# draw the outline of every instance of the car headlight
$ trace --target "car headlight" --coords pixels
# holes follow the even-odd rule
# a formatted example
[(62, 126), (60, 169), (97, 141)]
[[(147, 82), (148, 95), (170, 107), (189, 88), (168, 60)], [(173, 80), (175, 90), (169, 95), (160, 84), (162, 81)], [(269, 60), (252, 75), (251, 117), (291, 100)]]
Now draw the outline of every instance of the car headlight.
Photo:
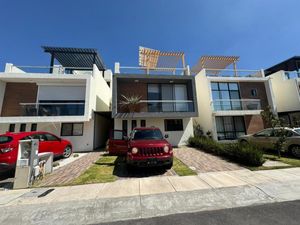
[(7, 148), (2, 148), (1, 151), (2, 153), (6, 153), (12, 151), (14, 149), (9, 147)]
[(131, 151), (132, 153), (133, 154), (137, 154), (138, 152), (138, 148), (134, 147), (134, 149), (133, 147)]
[(164, 152), (167, 153), (169, 152), (169, 148), (166, 144), (166, 146), (164, 146)]

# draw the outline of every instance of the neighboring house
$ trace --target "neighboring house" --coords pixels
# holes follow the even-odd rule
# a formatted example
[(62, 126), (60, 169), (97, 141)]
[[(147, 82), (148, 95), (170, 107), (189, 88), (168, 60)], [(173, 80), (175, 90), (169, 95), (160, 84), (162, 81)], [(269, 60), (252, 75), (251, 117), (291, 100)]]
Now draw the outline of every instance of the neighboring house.
[[(270, 82), (268, 78), (265, 78), (263, 70), (236, 70), (236, 63), (240, 57), (228, 56), (202, 56), (197, 64), (191, 69), (195, 76), (199, 117), (194, 119), (202, 128), (205, 133), (210, 132), (212, 136), (215, 140), (233, 140), (242, 135), (254, 133), (265, 128), (262, 118), (260, 114), (263, 109), (269, 105), (275, 113), (275, 106), (272, 97), (273, 93), (270, 87)], [(229, 65), (233, 65), (233, 69), (226, 69)]]
[(51, 60), (50, 67), (42, 67), (16, 66), (7, 62), (4, 73), (0, 73), (0, 133), (11, 132), (33, 131), (37, 130), (48, 131), (68, 139), (73, 143), (74, 151), (89, 151), (106, 144), (108, 131), (111, 125), (111, 111), (110, 107), (111, 99), (111, 90), (110, 86), (112, 79), (112, 72), (106, 69), (99, 55), (95, 49), (71, 48), (43, 47), (44, 51), (51, 54)]
[(265, 74), (270, 78), (274, 94), (274, 100), (276, 103), (278, 115), (280, 118), (284, 119), (286, 123), (290, 124), (292, 126), (300, 126), (300, 88), (299, 90), (300, 82), (300, 56), (295, 56), (265, 70)]
[[(189, 137), (193, 135), (193, 124), (192, 117), (198, 116), (195, 83), (195, 77), (189, 75), (189, 67), (185, 65), (184, 54), (180, 52), (164, 52), (140, 47), (139, 55), (139, 67), (120, 67), (120, 63), (116, 63), (113, 79), (113, 90), (112, 113), (115, 129), (120, 129), (125, 131), (129, 135), (131, 130), (135, 127), (149, 127), (154, 126), (160, 128), (163, 133), (168, 135), (168, 140), (173, 146), (184, 145)], [(129, 98), (137, 98), (136, 104), (125, 104), (131, 99)]]

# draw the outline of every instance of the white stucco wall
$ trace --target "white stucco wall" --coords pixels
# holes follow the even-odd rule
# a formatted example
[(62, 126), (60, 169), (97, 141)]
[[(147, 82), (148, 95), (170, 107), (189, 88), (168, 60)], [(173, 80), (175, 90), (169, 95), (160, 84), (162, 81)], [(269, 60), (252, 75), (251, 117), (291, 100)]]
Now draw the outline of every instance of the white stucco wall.
[(275, 104), (277, 108), (277, 112), (296, 111), (300, 110), (300, 102), (299, 89), (298, 84), (296, 79), (286, 79), (284, 73), (284, 71), (279, 71), (269, 76), (270, 78), (271, 83), (275, 100)]
[[(158, 128), (162, 131), (163, 135), (167, 134), (169, 135), (168, 139), (167, 139), (172, 146), (177, 146), (186, 145), (187, 143), (188, 138), (193, 135), (193, 122), (191, 118), (183, 118), (183, 131), (165, 131), (164, 124), (164, 119), (169, 119), (167, 118), (162, 119), (158, 118), (146, 118), (146, 127), (150, 127), (153, 126)], [(122, 119), (115, 119), (115, 123), (114, 125), (115, 129), (121, 129), (122, 131)], [(128, 119), (128, 134), (131, 130), (131, 119)], [(141, 119), (135, 119), (137, 122), (137, 126), (140, 127), (140, 123)]]
[(5, 91), (6, 83), (2, 81), (0, 81), (0, 113), (1, 115), (3, 101), (4, 99)]
[(212, 110), (211, 101), (212, 101), (211, 90), (210, 80), (207, 78), (204, 70), (201, 70), (195, 77), (195, 82), (197, 98), (199, 117), (193, 118), (195, 122), (199, 123), (204, 132), (211, 131), (213, 134), (214, 138), (217, 138), (217, 134), (215, 128), (215, 124), (214, 119), (212, 114)]
[(45, 85), (39, 85), (38, 90), (38, 100), (85, 100), (85, 93), (86, 89), (85, 86), (63, 86)]
[[(88, 151), (92, 151), (93, 150), (94, 130), (94, 120), (92, 120), (88, 122), (84, 122), (83, 135), (84, 136), (63, 136), (62, 138), (69, 140), (72, 143), (74, 152)], [(50, 132), (60, 137), (61, 131), (61, 123), (38, 123), (37, 126), (37, 130), (39, 131), (43, 131)], [(8, 131), (9, 127), (9, 124), (0, 124), (0, 134), (3, 134)], [(20, 126), (19, 122), (18, 124), (15, 124), (15, 132), (19, 132)], [(30, 131), (31, 127), (31, 123), (26, 123), (26, 131)]]

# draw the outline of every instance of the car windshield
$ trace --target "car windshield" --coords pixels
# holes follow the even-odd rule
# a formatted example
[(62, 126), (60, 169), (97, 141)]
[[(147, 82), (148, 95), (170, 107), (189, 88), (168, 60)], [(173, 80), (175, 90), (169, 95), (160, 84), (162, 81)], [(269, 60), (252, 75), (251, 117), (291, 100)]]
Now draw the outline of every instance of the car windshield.
[(132, 136), (131, 136), (133, 140), (159, 140), (163, 139), (163, 138), (162, 134), (160, 130), (135, 130), (132, 132)]
[(293, 130), (295, 131), (295, 132), (300, 135), (300, 128), (297, 128)]
[(12, 137), (8, 136), (0, 136), (0, 144), (4, 144), (9, 142), (12, 141)]

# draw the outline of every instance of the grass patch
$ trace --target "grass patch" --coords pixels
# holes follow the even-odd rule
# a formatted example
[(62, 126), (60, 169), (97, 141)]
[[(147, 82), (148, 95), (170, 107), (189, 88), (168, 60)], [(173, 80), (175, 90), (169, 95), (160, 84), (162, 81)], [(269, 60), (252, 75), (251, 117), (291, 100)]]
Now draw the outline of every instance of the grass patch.
[(173, 165), (172, 169), (176, 172), (177, 175), (182, 176), (197, 175), (197, 173), (193, 170), (191, 169), (181, 161), (175, 157), (173, 159)]
[(83, 184), (100, 183), (112, 182), (118, 179), (117, 178), (113, 173), (115, 164), (115, 162), (117, 158), (116, 156), (104, 156), (99, 159), (89, 168), (82, 174), (74, 180), (72, 181), (70, 185), (78, 185)]

